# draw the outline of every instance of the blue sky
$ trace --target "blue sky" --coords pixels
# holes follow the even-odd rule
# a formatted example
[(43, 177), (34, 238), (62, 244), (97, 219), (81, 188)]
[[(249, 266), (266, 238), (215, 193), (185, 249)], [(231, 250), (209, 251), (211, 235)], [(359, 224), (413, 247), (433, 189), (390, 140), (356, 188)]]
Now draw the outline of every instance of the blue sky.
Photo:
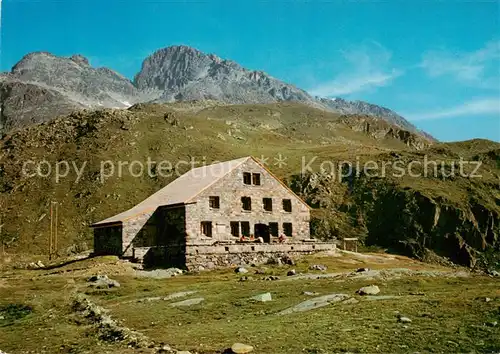
[(157, 49), (176, 44), (184, 44), (234, 60), (246, 67), (265, 71), (275, 77), (292, 83), (314, 94), (324, 96), (363, 100), (388, 107), (404, 116), (420, 128), (445, 141), (484, 138), (500, 141), (500, 1), (430, 1), (271, 1), (261, 2), (239, 1), (216, 1), (46, 0), (2, 0), (0, 71), (9, 70), (26, 52), (46, 51), (65, 56), (77, 53), (87, 56), (93, 66), (107, 66), (131, 78), (139, 70), (143, 59)]

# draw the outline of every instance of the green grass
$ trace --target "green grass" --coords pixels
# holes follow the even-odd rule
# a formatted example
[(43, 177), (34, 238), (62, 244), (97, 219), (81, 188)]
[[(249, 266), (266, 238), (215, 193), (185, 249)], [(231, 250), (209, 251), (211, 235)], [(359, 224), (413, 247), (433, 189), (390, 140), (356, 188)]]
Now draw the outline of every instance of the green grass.
[[(255, 353), (406, 352), (494, 352), (500, 350), (500, 327), (489, 325), (499, 319), (500, 293), (497, 279), (481, 276), (462, 278), (404, 276), (398, 279), (373, 280), (323, 279), (285, 281), (285, 275), (290, 266), (268, 267), (266, 273), (281, 275), (282, 281), (259, 281), (263, 275), (251, 275), (257, 280), (242, 282), (238, 281), (241, 276), (230, 270), (206, 272), (167, 279), (136, 278), (125, 272), (111, 277), (121, 282), (121, 287), (104, 291), (87, 290), (86, 278), (98, 269), (85, 270), (68, 264), (68, 272), (52, 275), (45, 271), (30, 272), (12, 271), (7, 287), (0, 287), (0, 309), (15, 303), (30, 307), (33, 311), (0, 328), (1, 349), (10, 353), (34, 351), (84, 353), (98, 352), (125, 353), (129, 350), (120, 343), (110, 343), (98, 340), (94, 328), (74, 314), (69, 306), (75, 287), (89, 296), (96, 303), (110, 310), (110, 315), (129, 328), (142, 332), (157, 342), (164, 342), (178, 349), (201, 353), (220, 353), (235, 342), (243, 342), (255, 346)], [(307, 272), (308, 265), (319, 263), (327, 265), (330, 272), (351, 271), (359, 267), (451, 270), (442, 267), (426, 265), (403, 257), (388, 258), (377, 253), (375, 258), (365, 258), (346, 255), (339, 257), (307, 257), (294, 266), (299, 272)], [(346, 293), (360, 300), (357, 304), (338, 303), (307, 312), (278, 317), (277, 312), (310, 298), (303, 291), (317, 292), (321, 294)], [(166, 295), (185, 290), (198, 290), (196, 294), (186, 298), (203, 296), (206, 300), (198, 305), (186, 308), (173, 308), (168, 304), (181, 300), (137, 302), (138, 299)], [(367, 301), (355, 294), (356, 289), (371, 284), (379, 285), (382, 295), (395, 295), (401, 298), (387, 300)], [(259, 303), (249, 301), (250, 296), (271, 291), (273, 302)], [(413, 320), (407, 327), (397, 321), (396, 311)], [(68, 279), (77, 280), (74, 285)], [(90, 261), (82, 261), (83, 266)]]

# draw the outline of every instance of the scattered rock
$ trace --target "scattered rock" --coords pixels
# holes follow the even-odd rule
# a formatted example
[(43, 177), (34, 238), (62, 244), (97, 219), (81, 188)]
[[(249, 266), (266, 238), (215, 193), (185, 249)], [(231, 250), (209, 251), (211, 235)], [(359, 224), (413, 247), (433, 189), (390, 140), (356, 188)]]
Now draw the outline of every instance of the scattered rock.
[(379, 293), (380, 291), (379, 287), (375, 285), (371, 285), (369, 286), (363, 287), (359, 289), (356, 293), (360, 295), (375, 295)]
[(404, 323), (411, 323), (412, 321), (411, 319), (405, 316), (403, 316), (399, 314), (397, 316), (399, 322)]
[(316, 292), (304, 291), (303, 294), (309, 296), (316, 296), (320, 295), (320, 294)]
[(483, 300), (486, 302), (488, 302), (492, 301), (492, 299), (487, 297)]
[(241, 282), (254, 280), (255, 279), (251, 276), (243, 276), (238, 280)]
[(88, 279), (89, 285), (91, 287), (93, 287), (97, 289), (107, 289), (116, 287), (120, 287), (120, 283), (118, 281), (111, 279), (106, 275), (94, 275)]
[(256, 271), (255, 269), (255, 274), (261, 275), (266, 273), (266, 269), (257, 269)]
[(422, 313), (420, 313), (419, 316), (421, 317), (434, 318), (434, 315), (430, 313), (426, 312)]
[(319, 264), (314, 264), (316, 265), (312, 265), (308, 268), (311, 270), (326, 271), (327, 269), (327, 267), (323, 265)]
[(199, 304), (204, 301), (204, 298), (200, 297), (198, 298), (189, 299), (178, 302), (177, 302), (170, 304), (170, 306), (175, 307), (185, 307)]
[(284, 264), (283, 263), (280, 257), (270, 257), (267, 262), (267, 264), (280, 265)]
[(296, 312), (302, 312), (307, 311), (326, 306), (330, 304), (335, 302), (339, 302), (345, 300), (349, 298), (349, 295), (345, 294), (329, 294), (304, 301), (295, 306), (284, 310), (277, 314), (282, 315), (287, 315)]
[(371, 270), (368, 268), (359, 268), (355, 271), (358, 273), (363, 272), (367, 272)]
[(497, 321), (489, 321), (491, 322), (487, 322), (486, 325), (490, 327), (495, 327), (499, 324), (498, 323)]
[(296, 264), (294, 260), (294, 259), (287, 255), (286, 255), (282, 257), (281, 260), (283, 263), (288, 265), (295, 266)]
[(500, 272), (499, 272), (495, 270), (488, 270), (487, 273), (488, 275), (496, 277), (500, 277)]
[(27, 269), (33, 270), (36, 269), (40, 269), (45, 268), (45, 266), (40, 260), (35, 263), (36, 262), (32, 262), (28, 264)]
[(160, 347), (158, 349), (156, 353), (160, 354), (161, 353), (169, 353), (173, 352), (172, 348), (168, 345), (163, 343), (160, 343)]
[(141, 277), (153, 278), (158, 279), (165, 279), (177, 276), (182, 274), (185, 272), (181, 269), (177, 268), (170, 268), (166, 269), (156, 269), (148, 271), (143, 270), (139, 270), (135, 272), (136, 276)]
[(235, 273), (248, 273), (248, 270), (246, 268), (242, 267), (239, 267), (235, 269)]
[(249, 353), (253, 351), (253, 347), (252, 346), (240, 343), (234, 343), (231, 347), (231, 351), (235, 354), (244, 354)]
[(262, 278), (262, 280), (270, 281), (279, 280), (280, 278), (279, 276), (275, 276), (272, 275)]
[(344, 304), (356, 304), (360, 302), (356, 299), (354, 298), (349, 298), (341, 302)]
[(296, 270), (294, 269), (292, 269), (287, 272), (287, 276), (292, 276), (296, 275)]
[(251, 299), (256, 301), (263, 302), (272, 301), (272, 297), (271, 293), (267, 292), (268, 293), (265, 293), (253, 296)]
[(99, 334), (99, 338), (108, 341), (125, 341), (128, 346), (135, 348), (147, 348), (155, 345), (148, 337), (147, 337), (141, 333), (122, 326), (108, 315), (105, 309), (93, 303), (81, 294), (77, 294), (73, 299), (72, 308), (89, 321), (89, 322), (97, 327)]
[(423, 296), (426, 294), (423, 292), (411, 292), (408, 294), (413, 295), (419, 296)]

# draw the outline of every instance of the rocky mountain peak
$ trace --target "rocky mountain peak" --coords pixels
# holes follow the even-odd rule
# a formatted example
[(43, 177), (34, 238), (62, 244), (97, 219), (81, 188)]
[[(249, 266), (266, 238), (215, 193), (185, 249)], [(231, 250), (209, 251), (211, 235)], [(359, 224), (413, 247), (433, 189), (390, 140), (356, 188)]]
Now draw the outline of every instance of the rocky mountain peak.
[(206, 54), (196, 49), (185, 46), (174, 46), (158, 50), (145, 60), (140, 71), (136, 76), (134, 82), (138, 89), (156, 93), (155, 99), (159, 101), (192, 100), (212, 99), (228, 103), (269, 103), (283, 101), (295, 101), (313, 105), (317, 103), (306, 92), (272, 77), (261, 71), (251, 71), (242, 67), (236, 62), (223, 59), (213, 54)]
[[(273, 77), (263, 71), (246, 69), (236, 62), (222, 58), (214, 54), (206, 54), (192, 47), (184, 45), (176, 45), (157, 50), (144, 60), (140, 72), (135, 75), (133, 83), (122, 75), (108, 68), (94, 68), (84, 56), (76, 54), (68, 58), (56, 56), (47, 52), (35, 52), (24, 56), (20, 62), (15, 65), (10, 73), (0, 73), (0, 84), (8, 82), (19, 82), (31, 85), (23, 88), (31, 92), (44, 92), (44, 97), (50, 97), (52, 102), (64, 100), (63, 107), (99, 107), (124, 108), (139, 102), (162, 102), (204, 100), (215, 100), (230, 104), (257, 104), (293, 101), (324, 110), (347, 114), (360, 114), (373, 116), (389, 122), (409, 131), (421, 134), (413, 125), (394, 112), (386, 108), (360, 101), (350, 101), (340, 98), (333, 99), (313, 97), (303, 90)], [(38, 120), (51, 119), (51, 111), (39, 106), (27, 107), (19, 103), (17, 108), (12, 106), (11, 113), (21, 109), (26, 121), (31, 119)], [(38, 86), (44, 90), (36, 90), (32, 85)], [(40, 105), (40, 100), (29, 100)], [(27, 102), (14, 99), (9, 102)], [(16, 89), (19, 94), (22, 90)]]
[(75, 54), (70, 57), (71, 60), (79, 65), (84, 66), (90, 66), (89, 61), (86, 57), (83, 56), (78, 54)]

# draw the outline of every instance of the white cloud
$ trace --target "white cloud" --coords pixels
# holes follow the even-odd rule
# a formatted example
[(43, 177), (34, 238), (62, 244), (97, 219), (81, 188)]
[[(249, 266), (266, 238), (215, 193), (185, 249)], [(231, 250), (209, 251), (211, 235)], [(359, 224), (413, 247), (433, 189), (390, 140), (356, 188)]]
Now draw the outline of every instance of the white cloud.
[(462, 116), (492, 115), (497, 115), (500, 120), (500, 98), (486, 98), (484, 99), (479, 99), (446, 109), (429, 112), (425, 112), (418, 114), (406, 114), (405, 116), (412, 121), (431, 120), (450, 118)]
[(390, 60), (392, 55), (389, 51), (379, 44), (375, 42), (370, 42), (341, 52), (346, 65), (342, 66), (344, 71), (350, 74), (341, 74), (331, 80), (317, 84), (316, 86), (308, 90), (310, 94), (315, 96), (328, 97), (352, 94), (358, 92), (365, 91), (388, 85), (391, 81), (402, 74), (402, 71), (390, 67)]
[(394, 69), (392, 73), (385, 73), (379, 72), (370, 74), (355, 76), (341, 76), (336, 79), (318, 86), (308, 91), (311, 95), (325, 97), (347, 95), (356, 92), (364, 91), (373, 88), (386, 86), (388, 84), (401, 73)]
[(425, 70), (430, 77), (434, 78), (444, 76), (451, 76), (460, 82), (483, 88), (500, 88), (500, 40), (488, 42), (484, 47), (474, 52), (464, 53), (454, 52), (443, 50), (424, 53), (422, 60), (419, 66)]

